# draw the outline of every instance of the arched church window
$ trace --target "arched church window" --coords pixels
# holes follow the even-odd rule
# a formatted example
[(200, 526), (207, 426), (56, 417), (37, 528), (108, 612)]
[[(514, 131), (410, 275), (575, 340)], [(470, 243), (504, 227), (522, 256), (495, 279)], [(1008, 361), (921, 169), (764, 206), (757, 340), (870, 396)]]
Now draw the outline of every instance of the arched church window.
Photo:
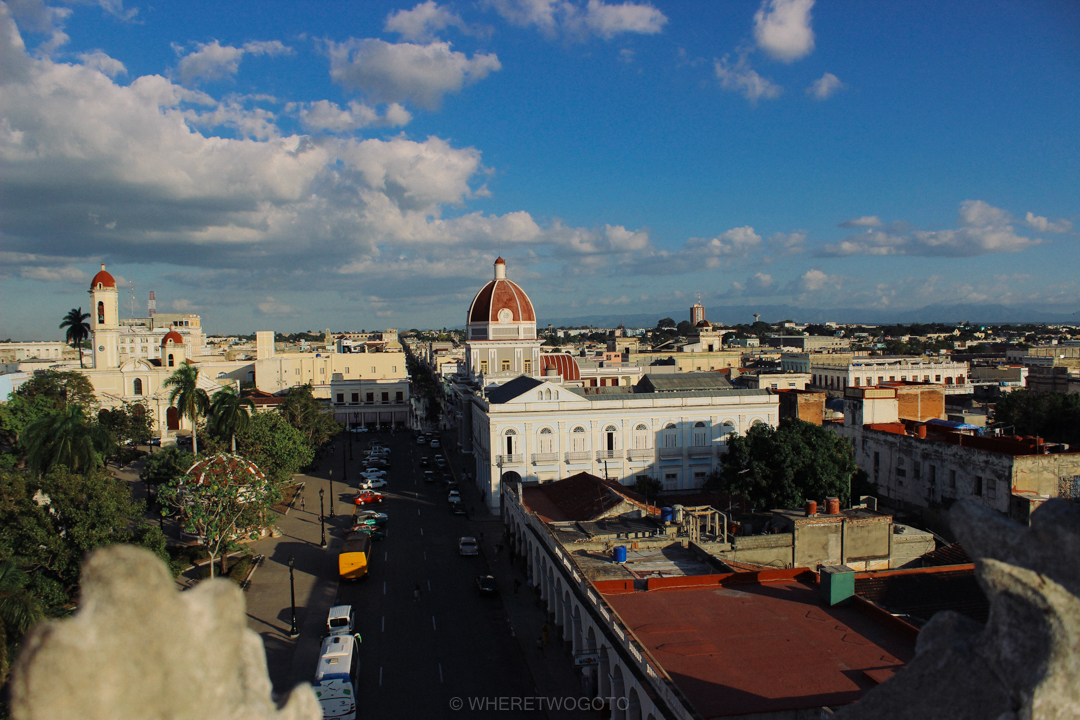
[(174, 355), (170, 353), (167, 358), (167, 366), (169, 367), (173, 367), (174, 365)]
[(99, 301), (97, 307), (98, 320), (98, 324), (105, 324), (105, 309), (103, 301)]
[(133, 382), (133, 395), (143, 395), (143, 384), (141, 378), (135, 378)]

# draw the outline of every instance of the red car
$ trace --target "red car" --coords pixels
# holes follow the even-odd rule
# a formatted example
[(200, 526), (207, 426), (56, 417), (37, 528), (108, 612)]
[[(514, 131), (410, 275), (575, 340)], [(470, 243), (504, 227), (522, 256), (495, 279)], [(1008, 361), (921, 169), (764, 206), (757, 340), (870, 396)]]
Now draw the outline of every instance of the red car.
[(361, 505), (384, 502), (385, 497), (383, 494), (369, 490), (359, 492), (354, 501), (355, 505)]

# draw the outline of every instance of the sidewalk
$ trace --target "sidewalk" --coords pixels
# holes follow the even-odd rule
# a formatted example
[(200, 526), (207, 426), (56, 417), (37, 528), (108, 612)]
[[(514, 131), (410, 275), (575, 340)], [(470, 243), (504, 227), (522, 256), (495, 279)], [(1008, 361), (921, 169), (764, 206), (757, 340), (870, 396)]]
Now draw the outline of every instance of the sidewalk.
[[(559, 636), (561, 629), (556, 627), (545, 610), (538, 606), (532, 588), (528, 586), (522, 562), (511, 562), (508, 547), (497, 553), (496, 547), (503, 539), (505, 529), (501, 518), (488, 510), (475, 486), (462, 480), (462, 458), (472, 459), (458, 452), (456, 439), (452, 430), (439, 433), (452, 472), (459, 483), (464, 502), (471, 508), (470, 521), (475, 524), (477, 537), (492, 574), (497, 580), (512, 630), (520, 646), (534, 683), (536, 695), (551, 698), (578, 698), (583, 696), (581, 677), (573, 668), (573, 660), (569, 643), (563, 643)], [(578, 710), (561, 710), (554, 714), (560, 720), (596, 720), (598, 713)], [(549, 624), (549, 641), (542, 655), (536, 647), (536, 639), (541, 636), (545, 623)], [(518, 592), (514, 592), (514, 579), (520, 582)]]

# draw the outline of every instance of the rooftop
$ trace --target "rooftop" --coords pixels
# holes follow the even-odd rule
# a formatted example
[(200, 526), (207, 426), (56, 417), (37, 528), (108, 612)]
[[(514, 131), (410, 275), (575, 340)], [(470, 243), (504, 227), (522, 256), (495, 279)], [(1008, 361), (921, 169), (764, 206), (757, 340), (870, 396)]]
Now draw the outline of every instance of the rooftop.
[(706, 718), (810, 709), (856, 702), (864, 693), (893, 674), (914, 657), (914, 636), (851, 606), (826, 607), (820, 602), (812, 573), (799, 569), (754, 574), (697, 576), (692, 582), (674, 578), (653, 590), (625, 592), (625, 583), (598, 583), (598, 590), (701, 715)]

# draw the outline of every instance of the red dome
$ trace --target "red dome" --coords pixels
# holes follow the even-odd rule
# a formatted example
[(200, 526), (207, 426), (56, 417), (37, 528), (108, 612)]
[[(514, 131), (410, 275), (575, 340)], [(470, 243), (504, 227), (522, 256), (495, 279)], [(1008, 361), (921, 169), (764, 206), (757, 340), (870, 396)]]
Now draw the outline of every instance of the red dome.
[(545, 353), (540, 356), (541, 366), (541, 376), (545, 376), (547, 367), (553, 367), (562, 378), (567, 381), (575, 381), (581, 379), (579, 367), (572, 355), (564, 353)]
[(467, 323), (480, 323), (499, 322), (499, 312), (504, 309), (509, 310), (511, 314), (510, 322), (536, 322), (535, 313), (531, 302), (523, 290), (515, 283), (505, 278), (505, 262), (500, 256), (495, 263), (495, 279), (487, 283), (475, 296), (468, 313)]
[(171, 330), (162, 338), (161, 345), (163, 346), (170, 341), (177, 345), (183, 345), (183, 337), (176, 331)]
[(104, 263), (102, 263), (100, 271), (93, 277), (91, 284), (91, 290), (97, 289), (99, 283), (104, 288), (116, 289), (116, 282), (112, 275), (106, 271)]

